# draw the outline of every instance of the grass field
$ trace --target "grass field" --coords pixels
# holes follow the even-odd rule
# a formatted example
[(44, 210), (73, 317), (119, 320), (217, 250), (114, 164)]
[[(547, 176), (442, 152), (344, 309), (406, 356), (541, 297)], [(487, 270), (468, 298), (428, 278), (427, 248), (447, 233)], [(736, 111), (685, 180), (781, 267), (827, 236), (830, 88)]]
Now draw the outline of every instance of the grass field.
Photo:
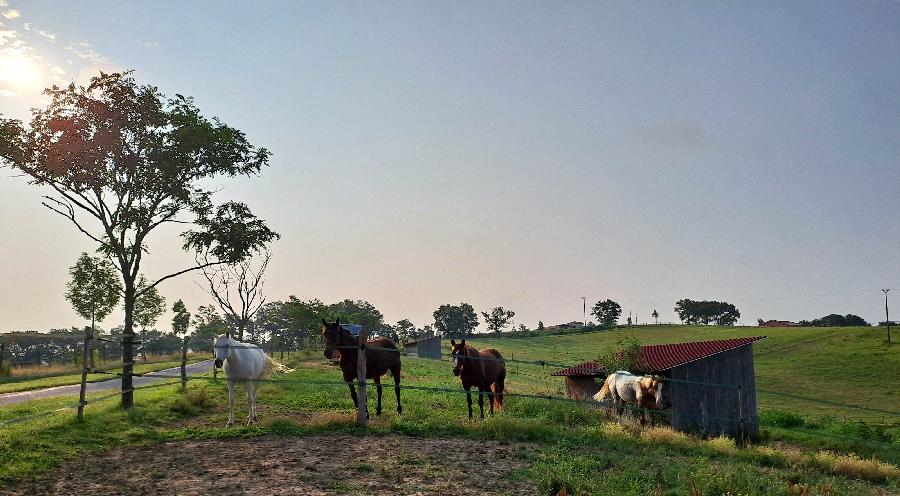
[[(538, 486), (545, 495), (566, 487), (570, 494), (611, 494), (622, 495), (691, 494), (692, 485), (701, 494), (784, 495), (789, 484), (809, 485), (813, 494), (900, 494), (900, 441), (873, 442), (848, 431), (845, 436), (815, 435), (804, 429), (769, 427), (767, 438), (757, 445), (739, 448), (727, 439), (702, 440), (663, 429), (641, 430), (629, 423), (623, 427), (592, 409), (574, 403), (509, 397), (503, 415), (472, 423), (467, 420), (464, 394), (403, 390), (404, 416), (396, 416), (392, 391), (385, 390), (385, 416), (373, 420), (367, 430), (354, 425), (353, 406), (345, 386), (290, 383), (264, 384), (259, 393), (261, 423), (257, 426), (225, 428), (224, 382), (192, 381), (188, 395), (181, 394), (171, 385), (136, 392), (134, 412), (120, 412), (114, 399), (86, 406), (86, 420), (77, 423), (71, 410), (0, 429), (0, 480), (7, 484), (28, 479), (74, 458), (116, 446), (143, 445), (179, 440), (257, 436), (263, 434), (306, 436), (324, 432), (341, 432), (357, 436), (397, 433), (408, 436), (499, 440), (504, 443), (528, 443), (527, 467), (512, 475)], [(858, 329), (766, 330), (771, 338), (756, 346), (758, 384), (773, 389), (793, 384), (784, 377), (810, 366), (806, 373), (825, 381), (837, 392), (813, 395), (822, 389), (811, 379), (790, 391), (828, 400), (849, 399), (857, 379), (844, 379), (855, 367), (885, 383), (896, 376), (896, 348), (886, 349), (874, 331)], [(626, 333), (645, 343), (672, 342), (754, 334), (757, 329), (673, 328), (636, 328), (601, 333), (521, 339), (473, 340), (480, 345), (490, 344), (514, 359), (546, 359), (551, 356), (567, 363), (592, 358)], [(402, 383), (415, 386), (459, 388), (447, 362), (404, 358)], [(550, 367), (522, 365), (506, 379), (510, 393), (559, 393), (561, 380), (547, 378)], [(339, 381), (339, 369), (323, 360), (320, 354), (294, 354), (284, 360), (297, 370), (279, 380)], [(72, 398), (41, 400), (0, 409), (0, 421), (69, 404)], [(760, 395), (761, 408), (785, 409), (812, 417), (827, 413), (816, 408), (801, 409), (810, 402), (780, 399), (769, 403)], [(880, 399), (863, 398), (861, 403), (897, 411), (897, 395), (890, 391)], [(365, 492), (349, 483), (336, 492)], [(844, 354), (862, 353), (867, 358), (843, 359)], [(242, 397), (237, 407), (242, 415), (246, 407)]]

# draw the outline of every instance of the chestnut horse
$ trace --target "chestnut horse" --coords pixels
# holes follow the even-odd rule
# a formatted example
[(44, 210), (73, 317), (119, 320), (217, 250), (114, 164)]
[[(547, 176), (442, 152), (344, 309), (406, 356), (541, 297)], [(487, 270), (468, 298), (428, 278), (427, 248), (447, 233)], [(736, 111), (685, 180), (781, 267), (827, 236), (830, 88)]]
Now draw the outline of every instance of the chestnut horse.
[(476, 386), (479, 390), (479, 398), (480, 418), (484, 418), (483, 404), (484, 400), (484, 393), (487, 392), (490, 403), (490, 414), (493, 416), (495, 401), (498, 409), (502, 409), (505, 376), (506, 372), (504, 360), (497, 350), (488, 348), (480, 351), (473, 347), (466, 345), (464, 338), (458, 343), (451, 339), (451, 354), (453, 361), (453, 374), (461, 378), (462, 384), (467, 393), (467, 399), (469, 419), (473, 418), (471, 388)]
[[(377, 404), (376, 415), (380, 417), (382, 410), (382, 393), (381, 376), (389, 372), (394, 378), (398, 414), (402, 414), (402, 408), (400, 400), (400, 373), (401, 369), (400, 354), (395, 343), (385, 338), (377, 338), (368, 341), (365, 355), (366, 361), (366, 379), (372, 379), (376, 386), (377, 392)], [(358, 339), (340, 325), (339, 319), (333, 323), (329, 323), (322, 319), (323, 328), (322, 332), (325, 344), (324, 356), (330, 360), (337, 348), (340, 356), (339, 362), (344, 381), (348, 383), (352, 400), (358, 407), (358, 398), (353, 382), (357, 379)]]

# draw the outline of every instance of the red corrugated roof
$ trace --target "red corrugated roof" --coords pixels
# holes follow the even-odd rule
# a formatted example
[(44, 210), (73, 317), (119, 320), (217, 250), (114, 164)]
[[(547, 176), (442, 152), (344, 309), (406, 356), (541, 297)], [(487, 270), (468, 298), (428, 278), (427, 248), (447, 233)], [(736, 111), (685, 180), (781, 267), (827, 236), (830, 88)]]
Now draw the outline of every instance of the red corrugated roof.
[(551, 373), (551, 376), (587, 377), (599, 376), (603, 373), (598, 364), (592, 360), (578, 365), (557, 371)]
[[(655, 345), (641, 346), (641, 357), (648, 372), (661, 372), (697, 360), (746, 345), (765, 338), (767, 336), (756, 336), (721, 340)], [(596, 362), (590, 361), (551, 373), (552, 376), (598, 376), (605, 373)]]

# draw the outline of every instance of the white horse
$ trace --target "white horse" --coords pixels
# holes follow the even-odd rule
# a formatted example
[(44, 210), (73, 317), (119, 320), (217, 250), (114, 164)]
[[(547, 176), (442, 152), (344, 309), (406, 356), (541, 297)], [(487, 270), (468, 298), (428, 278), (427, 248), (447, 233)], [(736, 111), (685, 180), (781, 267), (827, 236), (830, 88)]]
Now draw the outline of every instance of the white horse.
[(234, 424), (235, 382), (242, 382), (248, 394), (249, 410), (248, 425), (257, 421), (256, 404), (256, 394), (257, 384), (253, 381), (270, 377), (273, 372), (277, 371), (290, 372), (291, 370), (275, 361), (254, 344), (240, 342), (225, 335), (220, 335), (215, 340), (214, 344), (216, 368), (223, 366), (228, 383), (229, 418), (226, 427)]
[(608, 396), (612, 397), (620, 420), (623, 412), (625, 403), (635, 404), (641, 411), (640, 424), (645, 425), (646, 409), (657, 409), (662, 410), (671, 406), (667, 396), (664, 392), (664, 382), (656, 376), (640, 376), (634, 375), (629, 372), (621, 370), (607, 376), (601, 389), (593, 398), (600, 403)]

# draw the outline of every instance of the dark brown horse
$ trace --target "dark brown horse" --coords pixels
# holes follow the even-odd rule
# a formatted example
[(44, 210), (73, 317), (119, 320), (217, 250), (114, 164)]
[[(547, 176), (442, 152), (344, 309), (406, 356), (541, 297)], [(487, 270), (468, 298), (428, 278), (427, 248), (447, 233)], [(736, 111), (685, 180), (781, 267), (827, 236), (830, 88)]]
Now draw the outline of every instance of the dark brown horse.
[(464, 388), (467, 392), (467, 399), (469, 419), (472, 419), (472, 398), (470, 390), (473, 386), (479, 389), (479, 398), (480, 417), (484, 418), (483, 404), (484, 400), (484, 393), (487, 392), (490, 403), (490, 414), (493, 415), (495, 403), (499, 411), (502, 407), (505, 377), (506, 373), (504, 360), (497, 350), (488, 348), (480, 351), (473, 347), (466, 345), (464, 338), (458, 343), (451, 339), (451, 353), (453, 361), (453, 374), (460, 377)]
[[(395, 343), (385, 338), (378, 338), (368, 341), (365, 355), (366, 361), (366, 379), (372, 379), (377, 389), (377, 406), (376, 415), (380, 416), (382, 411), (382, 393), (381, 376), (390, 372), (394, 379), (398, 414), (402, 414), (402, 407), (400, 401), (400, 373), (401, 369), (400, 354)], [(354, 405), (358, 405), (358, 400), (353, 381), (357, 380), (358, 339), (340, 325), (339, 319), (334, 323), (329, 323), (322, 319), (323, 327), (322, 332), (325, 344), (324, 356), (331, 360), (335, 350), (339, 351), (340, 357), (339, 363), (343, 374), (343, 378), (348, 384)]]

